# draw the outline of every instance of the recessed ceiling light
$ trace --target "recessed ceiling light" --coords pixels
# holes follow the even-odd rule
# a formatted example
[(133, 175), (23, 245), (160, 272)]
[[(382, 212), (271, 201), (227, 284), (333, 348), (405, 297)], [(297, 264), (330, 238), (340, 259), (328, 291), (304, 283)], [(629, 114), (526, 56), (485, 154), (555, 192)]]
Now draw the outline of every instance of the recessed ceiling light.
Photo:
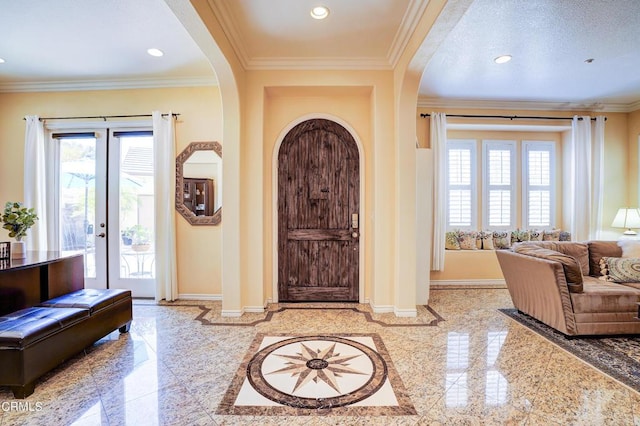
[(499, 56), (494, 59), (495, 63), (499, 64), (503, 64), (509, 62), (512, 58), (512, 56), (510, 55), (503, 55)]
[(5, 63), (5, 60), (2, 58), (0, 58), (0, 63)]
[(593, 63), (595, 59), (593, 58), (588, 58), (590, 59), (586, 59), (584, 62), (588, 64), (589, 64)]
[(311, 10), (310, 15), (315, 19), (322, 20), (320, 19), (325, 19), (329, 14), (329, 10), (327, 7), (323, 6), (316, 6)]
[(155, 57), (160, 57), (164, 55), (163, 51), (159, 50), (161, 49), (153, 48), (151, 48), (147, 50), (147, 52), (148, 54)]

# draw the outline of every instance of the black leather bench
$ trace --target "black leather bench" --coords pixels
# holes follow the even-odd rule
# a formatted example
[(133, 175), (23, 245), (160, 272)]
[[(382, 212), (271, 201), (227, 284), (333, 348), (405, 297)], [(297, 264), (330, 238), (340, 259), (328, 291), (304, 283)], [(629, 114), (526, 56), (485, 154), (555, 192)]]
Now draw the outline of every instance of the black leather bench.
[(104, 290), (84, 289), (44, 302), (38, 306), (25, 309), (0, 317), (0, 385), (9, 386), (16, 398), (24, 398), (33, 393), (36, 379), (114, 330), (119, 329), (123, 334), (129, 330), (132, 318), (132, 305), (131, 292), (127, 290)]

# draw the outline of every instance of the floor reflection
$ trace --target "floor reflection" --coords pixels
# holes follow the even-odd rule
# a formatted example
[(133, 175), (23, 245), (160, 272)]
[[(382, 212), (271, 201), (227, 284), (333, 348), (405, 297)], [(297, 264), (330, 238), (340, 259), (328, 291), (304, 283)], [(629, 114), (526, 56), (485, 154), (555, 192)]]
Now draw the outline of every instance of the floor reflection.
[[(210, 323), (222, 323), (221, 302), (185, 301), (164, 306), (138, 301), (134, 302), (134, 320), (130, 334), (112, 333), (40, 380), (33, 395), (26, 401), (43, 404), (39, 412), (0, 410), (0, 425), (83, 424), (123, 425), (174, 424), (286, 424), (291, 425), (366, 424), (386, 424), (395, 418), (381, 416), (372, 408), (355, 416), (340, 416), (339, 411), (278, 417), (266, 410), (255, 415), (216, 414), (257, 334), (311, 335), (321, 333), (376, 333), (384, 344), (417, 415), (402, 416), (401, 424), (594, 424), (640, 424), (640, 395), (584, 364), (499, 312), (497, 308), (512, 307), (507, 290), (443, 290), (431, 292), (430, 307), (445, 319), (433, 327), (384, 327), (350, 310), (330, 309), (286, 310), (252, 326), (205, 325), (195, 319), (204, 312), (199, 306), (206, 305)], [(14, 400), (8, 389), (0, 386), (0, 404)], [(369, 310), (374, 321), (386, 318), (373, 313), (367, 305), (358, 305), (359, 310)]]

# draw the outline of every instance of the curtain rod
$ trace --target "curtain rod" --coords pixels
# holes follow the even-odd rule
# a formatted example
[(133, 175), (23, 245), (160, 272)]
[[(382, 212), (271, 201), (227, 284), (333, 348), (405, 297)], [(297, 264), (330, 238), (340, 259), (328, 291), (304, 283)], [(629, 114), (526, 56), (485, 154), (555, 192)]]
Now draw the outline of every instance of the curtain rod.
[[(93, 116), (87, 116), (65, 117), (40, 117), (39, 119), (40, 121), (47, 120), (56, 120), (79, 119), (102, 119), (103, 121), (107, 121), (107, 119), (118, 118), (124, 118), (147, 117), (152, 117), (152, 114), (136, 114), (132, 115), (115, 115)], [(172, 113), (171, 115), (176, 118), (181, 114), (178, 113)], [(162, 116), (168, 116), (168, 113), (163, 113)], [(23, 120), (27, 120), (24, 117)]]
[[(520, 116), (514, 115), (510, 116), (502, 115), (482, 115), (450, 114), (452, 115), (447, 114), (447, 117), (464, 118), (483, 118), (506, 119), (512, 120), (517, 119), (530, 119), (553, 120), (572, 120), (574, 117), (557, 117), (535, 116)], [(430, 114), (421, 113), (420, 116), (422, 118), (430, 117)], [(582, 120), (582, 117), (578, 117), (578, 120)], [(595, 117), (590, 120), (594, 121)], [(607, 119), (605, 116), (605, 122)]]

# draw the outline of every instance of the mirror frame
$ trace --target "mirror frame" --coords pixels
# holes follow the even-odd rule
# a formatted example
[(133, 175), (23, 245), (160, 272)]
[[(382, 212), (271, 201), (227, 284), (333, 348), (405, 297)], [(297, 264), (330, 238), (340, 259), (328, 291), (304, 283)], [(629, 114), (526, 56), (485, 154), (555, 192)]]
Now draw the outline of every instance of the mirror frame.
[(217, 225), (221, 223), (222, 209), (222, 205), (217, 209), (212, 216), (197, 216), (183, 204), (184, 179), (183, 181), (184, 164), (192, 154), (197, 151), (214, 151), (222, 160), (222, 147), (220, 142), (191, 142), (176, 158), (176, 173), (175, 208), (191, 225)]

